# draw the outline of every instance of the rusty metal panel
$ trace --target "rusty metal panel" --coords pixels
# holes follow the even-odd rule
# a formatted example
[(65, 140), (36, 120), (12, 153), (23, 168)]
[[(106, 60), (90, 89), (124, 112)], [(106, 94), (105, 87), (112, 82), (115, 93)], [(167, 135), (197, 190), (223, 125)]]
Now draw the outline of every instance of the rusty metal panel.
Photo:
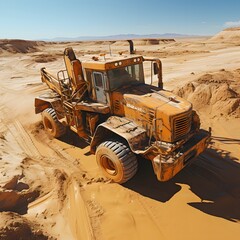
[(156, 174), (159, 181), (167, 181), (173, 177), (187, 165), (192, 162), (195, 158), (205, 150), (210, 139), (210, 133), (204, 130), (201, 130), (197, 133), (185, 143), (180, 147), (182, 148), (177, 150), (181, 153), (179, 153), (174, 156), (166, 156), (166, 157), (159, 155), (155, 157), (152, 161), (153, 166), (155, 174)]
[[(172, 142), (177, 140), (181, 137), (185, 135), (189, 132), (190, 128), (185, 129), (185, 132), (180, 132), (177, 138), (173, 138), (173, 134), (174, 128), (172, 119), (176, 116), (181, 116), (179, 115), (186, 112), (190, 114), (192, 107), (191, 103), (176, 96), (169, 92), (161, 90), (162, 91), (150, 93), (142, 95), (130, 94), (124, 94), (124, 98), (126, 103), (124, 107), (125, 116), (130, 119), (134, 121), (142, 127), (146, 129), (148, 136), (152, 135), (156, 138), (154, 139), (168, 142)], [(191, 120), (189, 116), (188, 121), (190, 127), (191, 124)], [(179, 131), (182, 130), (179, 126)], [(180, 117), (178, 121), (181, 121)]]
[[(128, 142), (130, 147), (132, 151), (138, 154), (143, 153), (147, 150), (149, 142), (148, 143), (148, 138), (146, 132), (146, 130), (139, 126), (134, 122), (133, 121), (123, 117), (112, 116), (105, 122), (99, 125), (95, 133), (94, 138), (91, 144), (95, 146), (95, 138), (100, 138), (98, 137), (100, 131), (97, 130), (104, 128), (114, 133), (123, 138)], [(103, 139), (105, 139), (105, 136), (100, 136)]]

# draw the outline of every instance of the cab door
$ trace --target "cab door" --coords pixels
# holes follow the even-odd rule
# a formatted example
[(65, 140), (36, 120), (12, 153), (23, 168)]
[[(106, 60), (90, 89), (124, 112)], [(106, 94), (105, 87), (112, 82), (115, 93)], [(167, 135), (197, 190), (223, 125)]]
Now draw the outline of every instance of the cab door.
[(103, 103), (107, 103), (107, 100), (105, 90), (104, 76), (103, 73), (99, 72), (93, 72), (93, 80), (95, 89), (96, 97), (97, 102)]

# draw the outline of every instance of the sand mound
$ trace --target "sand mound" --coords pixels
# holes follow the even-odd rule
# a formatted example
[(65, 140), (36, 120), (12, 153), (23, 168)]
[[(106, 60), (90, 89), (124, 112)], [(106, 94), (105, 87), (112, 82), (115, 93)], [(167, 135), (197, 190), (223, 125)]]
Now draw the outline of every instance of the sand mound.
[(50, 54), (41, 54), (37, 56), (36, 56), (34, 60), (36, 61), (34, 62), (40, 63), (44, 63), (56, 61), (57, 59), (56, 55)]
[(161, 43), (166, 43), (175, 42), (175, 40), (173, 39), (136, 39), (135, 41), (134, 39), (134, 44), (139, 46), (146, 45), (159, 45)]
[(240, 27), (235, 27), (237, 28), (228, 28), (220, 32), (216, 35), (209, 39), (208, 41), (213, 42), (231, 43), (240, 43)]
[(218, 72), (205, 74), (201, 76), (194, 81), (189, 83), (182, 87), (174, 90), (175, 93), (193, 103), (194, 108), (199, 111), (205, 111), (211, 117), (240, 117), (240, 92), (239, 88), (240, 78), (240, 69), (230, 72), (223, 69)]
[(53, 239), (43, 234), (43, 233), (40, 229), (39, 231), (39, 226), (36, 225), (31, 222), (25, 218), (15, 213), (6, 212), (4, 213), (0, 213), (0, 219), (1, 217), (0, 226), (0, 239), (3, 240), (14, 240), (18, 239), (33, 240), (38, 240)]
[(135, 45), (141, 45), (139, 46), (144, 45), (158, 45), (159, 44), (159, 40), (157, 39), (138, 39), (140, 40), (136, 40), (134, 41)]
[(4, 50), (11, 53), (28, 53), (37, 52), (38, 50), (37, 46), (41, 46), (45, 43), (44, 42), (36, 41), (18, 40), (0, 40), (0, 52), (3, 52)]
[(23, 182), (19, 181), (21, 177), (22, 176), (14, 176), (11, 180), (6, 183), (1, 189), (0, 187), (0, 212), (3, 211), (12, 211), (18, 213), (23, 214), (27, 212), (28, 204), (34, 200), (39, 196), (39, 192), (37, 191), (29, 191), (29, 186)]
[(129, 43), (126, 41), (117, 41), (111, 45), (115, 46), (129, 46)]
[(88, 46), (88, 47), (91, 46), (100, 46), (109, 45), (115, 43), (115, 41), (106, 41), (98, 40), (100, 41), (97, 40), (95, 41), (89, 41), (81, 42), (82, 44)]

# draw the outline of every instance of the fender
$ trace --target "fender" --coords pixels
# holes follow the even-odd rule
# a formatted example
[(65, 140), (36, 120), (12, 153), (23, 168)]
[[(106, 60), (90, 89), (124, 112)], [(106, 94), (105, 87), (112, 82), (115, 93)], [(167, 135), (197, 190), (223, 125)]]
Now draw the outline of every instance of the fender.
[(51, 107), (52, 108), (56, 111), (58, 119), (60, 119), (64, 116), (62, 114), (58, 114), (63, 112), (62, 104), (61, 103), (61, 99), (59, 95), (52, 92), (51, 92), (44, 94), (39, 97), (36, 97), (35, 100), (35, 104), (34, 102), (35, 108), (35, 113), (37, 114), (42, 112), (47, 108)]
[(117, 136), (127, 141), (131, 150), (135, 153), (138, 154), (142, 154), (146, 153), (150, 146), (149, 145), (149, 139), (148, 139), (146, 130), (144, 128), (140, 127), (134, 122), (124, 117), (113, 116), (108, 118), (106, 122), (99, 124), (94, 134), (92, 141), (91, 140), (90, 151), (93, 153), (95, 153), (97, 146), (104, 141)]

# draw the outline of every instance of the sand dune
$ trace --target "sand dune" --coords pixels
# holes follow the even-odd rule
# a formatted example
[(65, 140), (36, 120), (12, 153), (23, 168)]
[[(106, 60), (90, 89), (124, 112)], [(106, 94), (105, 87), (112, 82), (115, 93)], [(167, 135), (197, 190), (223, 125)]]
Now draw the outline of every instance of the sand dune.
[[(239, 47), (235, 44), (236, 37), (228, 38), (228, 45), (218, 36), (210, 40), (205, 39), (186, 39), (161, 43), (158, 39), (148, 40), (134, 40), (138, 52), (149, 56), (162, 57), (165, 87), (170, 89), (192, 102), (194, 107), (200, 114), (202, 124), (205, 128), (212, 127), (213, 139), (209, 149), (196, 160), (194, 164), (186, 168), (171, 181), (164, 183), (158, 182), (153, 172), (151, 163), (139, 158), (139, 171), (135, 177), (123, 185), (111, 183), (101, 175), (93, 156), (89, 154), (89, 146), (71, 131), (59, 139), (50, 139), (46, 134), (41, 123), (41, 117), (34, 114), (33, 99), (48, 90), (41, 82), (39, 71), (42, 67), (46, 67), (53, 73), (65, 67), (62, 57), (64, 48), (72, 46), (79, 57), (85, 54), (109, 53), (109, 44), (113, 53), (128, 51), (128, 43), (123, 41), (100, 41), (65, 43), (50, 43), (19, 40), (0, 40), (0, 95), (0, 207), (0, 239), (15, 239), (19, 236), (24, 239), (84, 239), (114, 240), (127, 239), (135, 240), (156, 239), (174, 240), (179, 239), (211, 239), (215, 240), (238, 239), (240, 232), (239, 224), (240, 218), (239, 204), (240, 198), (240, 156), (239, 147), (240, 139), (239, 120), (240, 116), (239, 103), (240, 72), (239, 67)], [(227, 33), (237, 34), (238, 30), (234, 29), (222, 32), (225, 38)], [(145, 66), (147, 82), (150, 77), (150, 66)]]
[(240, 28), (238, 27), (234, 27), (236, 28), (228, 28), (222, 31), (216, 35), (212, 37), (209, 41), (214, 42), (220, 42), (232, 44), (239, 44), (240, 42)]
[(6, 51), (12, 53), (32, 53), (38, 51), (38, 46), (42, 46), (44, 43), (40, 41), (33, 41), (21, 40), (15, 39), (17, 40), (0, 40), (0, 52)]

